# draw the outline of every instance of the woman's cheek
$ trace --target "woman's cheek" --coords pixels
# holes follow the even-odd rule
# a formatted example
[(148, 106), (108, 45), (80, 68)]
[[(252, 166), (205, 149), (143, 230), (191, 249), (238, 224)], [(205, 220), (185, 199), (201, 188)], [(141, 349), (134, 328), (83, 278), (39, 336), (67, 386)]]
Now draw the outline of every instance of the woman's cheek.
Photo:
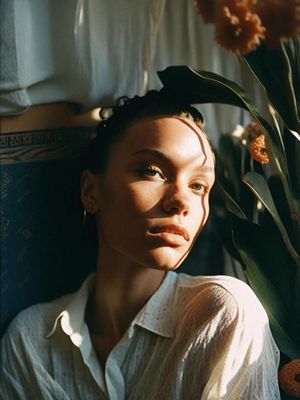
[(145, 182), (143, 183), (135, 184), (128, 188), (127, 194), (128, 200), (131, 204), (134, 209), (138, 212), (145, 212), (150, 211), (153, 207), (159, 203), (163, 196), (161, 188), (151, 182)]

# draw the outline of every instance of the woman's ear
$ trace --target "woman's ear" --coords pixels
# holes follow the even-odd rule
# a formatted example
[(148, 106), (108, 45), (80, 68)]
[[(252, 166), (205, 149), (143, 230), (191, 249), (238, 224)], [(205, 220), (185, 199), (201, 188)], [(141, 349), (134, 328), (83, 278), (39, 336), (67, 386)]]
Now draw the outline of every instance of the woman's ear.
[(99, 182), (96, 175), (94, 175), (90, 170), (84, 170), (81, 177), (80, 187), (81, 189), (81, 201), (83, 206), (88, 213), (94, 214), (98, 211), (99, 207)]

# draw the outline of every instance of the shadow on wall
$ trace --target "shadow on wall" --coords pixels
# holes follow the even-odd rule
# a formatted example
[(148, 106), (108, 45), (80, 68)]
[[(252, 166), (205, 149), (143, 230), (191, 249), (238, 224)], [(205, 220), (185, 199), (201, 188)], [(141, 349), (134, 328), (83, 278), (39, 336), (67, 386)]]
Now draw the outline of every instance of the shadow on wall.
[[(79, 199), (79, 184), (81, 169), (80, 157), (93, 133), (94, 128), (73, 128), (1, 134), (1, 181), (0, 188), (1, 202), (0, 206), (1, 276), (1, 335), (17, 312), (35, 303), (47, 301), (77, 289), (85, 277), (94, 270), (96, 253), (95, 246), (84, 237), (82, 209)], [(221, 269), (220, 248), (214, 236), (213, 224), (209, 223), (203, 232), (194, 248), (191, 256), (180, 269), (180, 272), (187, 272), (193, 275), (219, 273)]]

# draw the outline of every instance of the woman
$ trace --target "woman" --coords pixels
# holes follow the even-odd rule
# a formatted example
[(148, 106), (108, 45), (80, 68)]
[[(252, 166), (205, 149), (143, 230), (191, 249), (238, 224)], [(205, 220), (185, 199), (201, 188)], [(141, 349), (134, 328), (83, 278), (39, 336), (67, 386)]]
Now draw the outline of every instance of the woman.
[(214, 157), (202, 125), (202, 117), (197, 110), (168, 96), (164, 91), (159, 92), (151, 91), (146, 96), (125, 100), (125, 104), (115, 107), (113, 115), (100, 124), (97, 137), (90, 144), (87, 155), (87, 166), (81, 178), (81, 198), (86, 218), (95, 215), (99, 250), (95, 275), (88, 277), (78, 292), (46, 304), (39, 304), (20, 313), (11, 325), (2, 341), (3, 382), (1, 392), (5, 399), (208, 399), (278, 399), (277, 370), (279, 353), (270, 332), (266, 313), (249, 287), (237, 279), (224, 276), (193, 277), (174, 272), (188, 255), (209, 214), (209, 194), (214, 182)]

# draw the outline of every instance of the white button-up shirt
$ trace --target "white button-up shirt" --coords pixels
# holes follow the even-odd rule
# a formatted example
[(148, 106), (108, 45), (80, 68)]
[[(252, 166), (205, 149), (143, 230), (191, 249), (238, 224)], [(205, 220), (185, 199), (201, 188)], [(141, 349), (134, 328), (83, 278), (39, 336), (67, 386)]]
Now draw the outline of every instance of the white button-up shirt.
[(110, 399), (115, 400), (221, 400), (275, 400), (280, 399), (277, 378), (279, 352), (270, 332), (267, 315), (251, 289), (240, 280), (225, 276), (194, 277), (169, 271), (161, 285), (136, 316), (120, 341), (108, 356), (105, 369), (101, 367), (92, 344), (84, 317), (87, 301), (95, 279), (94, 274), (88, 277), (78, 292), (65, 296), (50, 303), (35, 305), (20, 313), (11, 324), (1, 342), (1, 377), (0, 398), (7, 400), (78, 400)]

